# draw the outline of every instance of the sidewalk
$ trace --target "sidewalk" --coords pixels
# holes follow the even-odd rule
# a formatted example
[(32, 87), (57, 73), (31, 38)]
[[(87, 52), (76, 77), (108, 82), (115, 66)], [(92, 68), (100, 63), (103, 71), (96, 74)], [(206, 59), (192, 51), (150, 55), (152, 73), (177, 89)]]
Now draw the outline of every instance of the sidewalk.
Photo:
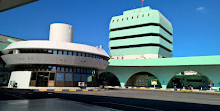
[[(132, 89), (143, 90), (158, 91), (173, 91), (171, 92), (176, 91), (172, 88), (168, 89), (157, 88), (156, 89), (154, 88), (137, 87), (128, 87), (128, 88), (116, 86), (105, 86), (106, 89)], [(220, 94), (220, 91), (208, 90), (201, 90), (195, 89), (191, 90), (185, 89), (177, 89), (176, 92), (190, 92), (205, 93), (211, 93)]]

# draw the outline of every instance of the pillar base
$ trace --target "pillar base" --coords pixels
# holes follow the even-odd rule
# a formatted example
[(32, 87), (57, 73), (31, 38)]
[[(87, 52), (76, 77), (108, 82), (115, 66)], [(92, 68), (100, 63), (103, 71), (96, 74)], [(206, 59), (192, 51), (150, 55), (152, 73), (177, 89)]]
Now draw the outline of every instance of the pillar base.
[(166, 89), (167, 87), (167, 85), (161, 85), (162, 87), (162, 89)]
[(217, 89), (217, 91), (220, 91), (220, 87), (212, 87), (212, 89)]
[(125, 83), (120, 83), (121, 87), (125, 87)]

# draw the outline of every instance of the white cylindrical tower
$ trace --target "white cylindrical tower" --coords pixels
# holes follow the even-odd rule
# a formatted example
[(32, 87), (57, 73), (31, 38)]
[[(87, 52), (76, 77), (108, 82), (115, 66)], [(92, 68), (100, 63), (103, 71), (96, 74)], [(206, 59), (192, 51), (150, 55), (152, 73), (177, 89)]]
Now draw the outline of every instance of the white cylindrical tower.
[(68, 42), (72, 43), (73, 41), (74, 28), (70, 25), (62, 23), (54, 23), (50, 25), (50, 35), (49, 40), (51, 41), (64, 42)]

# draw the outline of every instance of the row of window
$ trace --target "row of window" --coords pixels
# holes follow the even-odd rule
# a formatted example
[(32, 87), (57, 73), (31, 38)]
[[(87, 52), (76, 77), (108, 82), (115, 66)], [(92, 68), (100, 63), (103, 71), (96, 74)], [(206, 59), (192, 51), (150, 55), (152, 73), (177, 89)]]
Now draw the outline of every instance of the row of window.
[[(94, 58), (104, 60), (109, 60), (107, 59), (109, 58), (100, 56), (93, 54), (80, 52), (68, 51), (58, 50), (54, 50), (38, 49), (19, 49), (18, 52), (21, 53), (45, 53), (49, 54), (62, 55), (76, 56), (80, 56)], [(18, 53), (16, 52), (18, 51), (16, 51), (12, 52), (14, 51), (10, 51), (9, 54), (15, 54), (15, 52)]]
[(39, 72), (33, 72), (31, 76), (31, 80), (37, 80), (37, 77), (38, 79), (41, 75), (45, 80), (47, 78), (49, 80), (64, 81), (68, 81), (79, 82), (79, 81), (83, 82), (87, 82), (87, 79), (92, 77), (92, 74), (76, 73), (68, 73), (70, 72), (66, 73), (50, 73), (50, 75), (48, 71), (48, 73), (43, 72), (45, 73)]
[[(122, 18), (121, 21), (128, 20), (129, 20), (129, 17), (125, 18), (127, 19)], [(112, 20), (113, 24), (115, 21), (119, 22), (120, 19), (115, 20)], [(137, 19), (138, 18), (142, 16), (137, 15), (139, 16), (136, 16)], [(135, 17), (133, 16), (130, 18), (132, 19), (136, 18)], [(143, 17), (145, 16), (143, 13), (142, 18)], [(149, 16), (150, 16), (150, 14), (146, 14)]]
[(56, 81), (70, 81), (79, 82), (79, 81), (83, 82), (87, 82), (88, 77), (89, 77), (93, 76), (91, 74), (87, 74), (75, 73), (64, 73), (66, 74), (62, 73), (56, 73)]
[(69, 67), (59, 66), (55, 66), (39, 65), (21, 65), (19, 66), (15, 66), (15, 70), (18, 71), (47, 71), (62, 72), (68, 72), (72, 73), (72, 72), (76, 73), (91, 74), (96, 74), (97, 72), (97, 70), (93, 69), (86, 68), (74, 67)]

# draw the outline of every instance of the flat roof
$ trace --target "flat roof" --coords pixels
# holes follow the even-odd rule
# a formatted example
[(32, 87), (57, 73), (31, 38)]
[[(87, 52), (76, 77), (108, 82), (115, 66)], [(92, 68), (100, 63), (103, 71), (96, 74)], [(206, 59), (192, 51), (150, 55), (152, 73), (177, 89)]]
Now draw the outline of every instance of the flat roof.
[(0, 0), (0, 12), (1, 12), (14, 8), (27, 4), (28, 4), (39, 0)]
[(110, 62), (109, 66), (125, 66), (130, 67), (134, 66), (139, 67), (143, 67), (160, 66), (185, 66), (208, 65), (220, 65), (220, 55), (216, 55), (218, 56), (207, 56), (189, 57), (183, 57), (167, 58), (149, 59), (110, 59), (109, 62)]
[(25, 40), (17, 38), (4, 35), (0, 34), (0, 51), (2, 51), (4, 49), (10, 44), (14, 42), (21, 41), (25, 41)]

